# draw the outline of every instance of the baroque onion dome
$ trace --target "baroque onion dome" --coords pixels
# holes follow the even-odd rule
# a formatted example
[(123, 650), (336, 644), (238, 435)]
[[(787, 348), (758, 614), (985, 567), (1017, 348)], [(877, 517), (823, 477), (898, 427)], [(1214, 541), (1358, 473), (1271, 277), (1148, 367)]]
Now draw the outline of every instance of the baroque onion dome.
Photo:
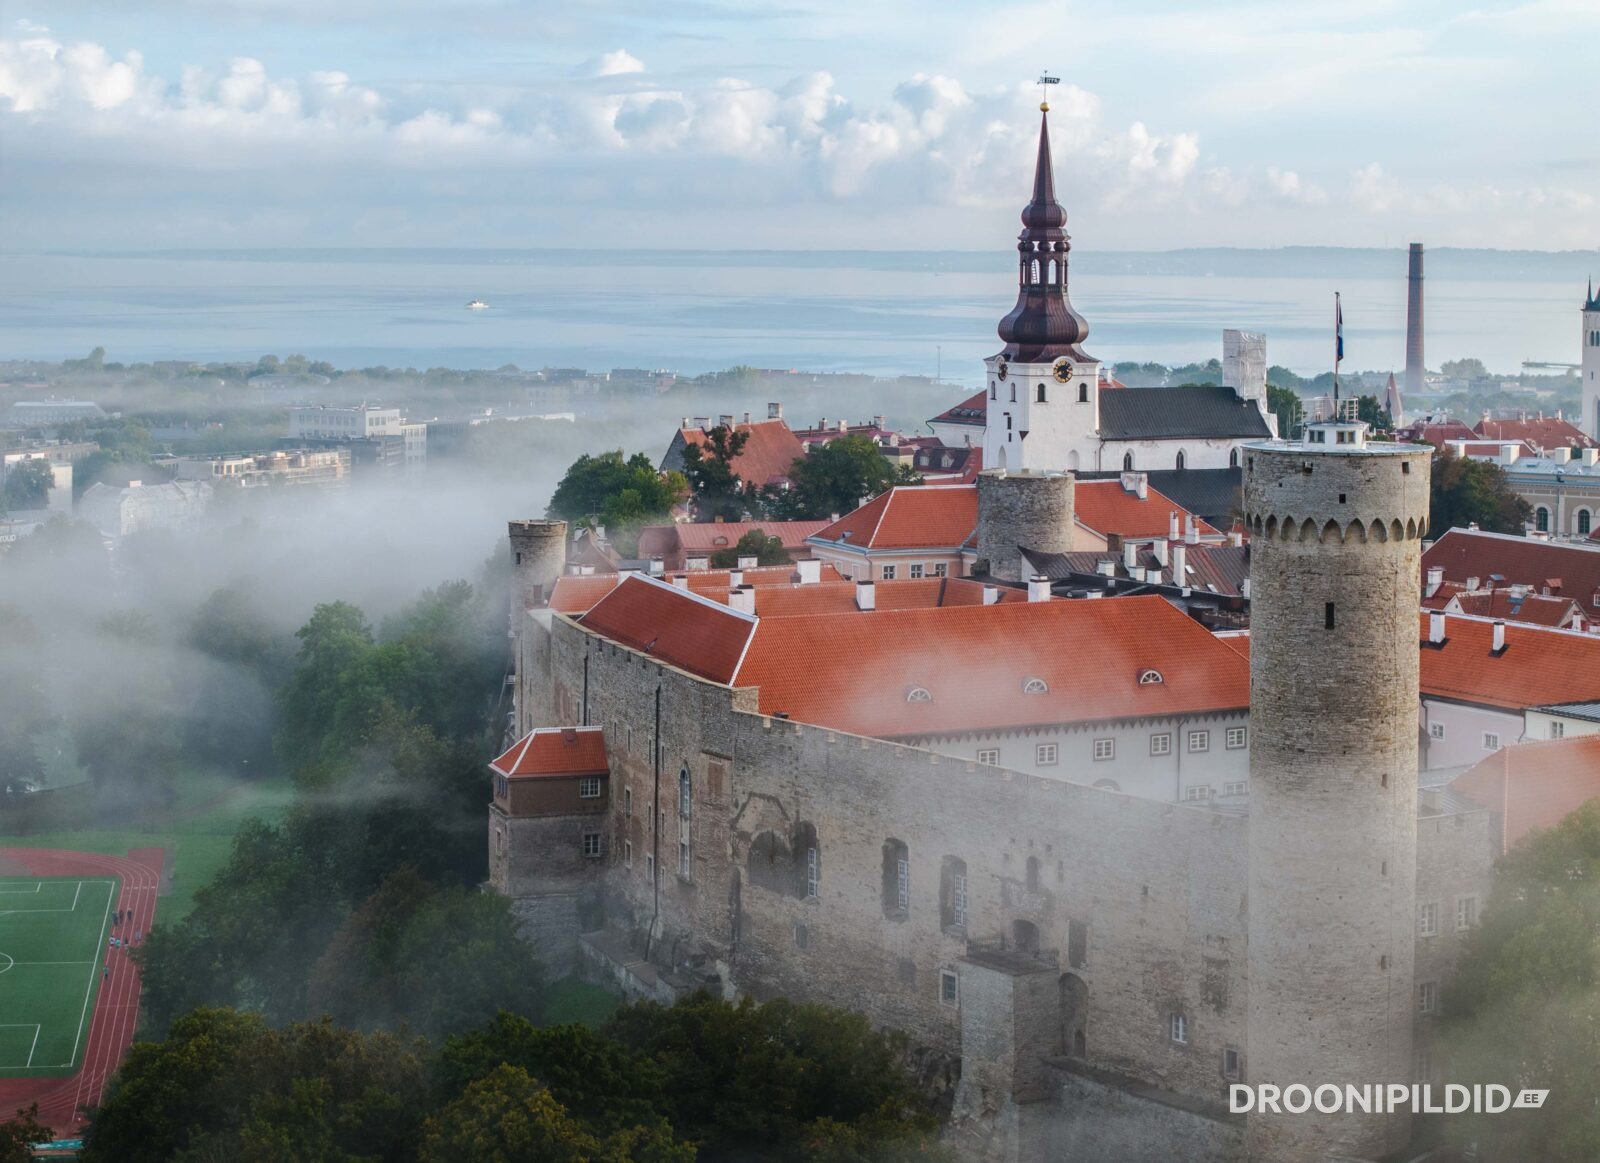
[(1091, 359), (1079, 347), (1089, 331), (1087, 321), (1072, 308), (1067, 293), (1067, 254), (1071, 243), (1065, 231), (1066, 212), (1055, 196), (1047, 119), (1048, 105), (1041, 105), (1041, 127), (1032, 198), (1020, 216), (1024, 228), (1019, 236), (1019, 293), (1015, 307), (1001, 320), (997, 332), (1006, 345), (1002, 353), (1008, 361), (1022, 363), (1048, 363), (1064, 356), (1076, 362)]

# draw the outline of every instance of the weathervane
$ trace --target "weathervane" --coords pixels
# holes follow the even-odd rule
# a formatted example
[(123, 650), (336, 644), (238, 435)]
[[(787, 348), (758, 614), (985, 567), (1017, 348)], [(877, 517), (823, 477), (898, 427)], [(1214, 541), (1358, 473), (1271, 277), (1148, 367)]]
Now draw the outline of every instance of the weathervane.
[(1040, 108), (1042, 112), (1048, 112), (1049, 109), (1046, 86), (1059, 84), (1061, 78), (1049, 75), (1047, 71), (1040, 76), (1038, 83), (1041, 89), (1041, 99)]

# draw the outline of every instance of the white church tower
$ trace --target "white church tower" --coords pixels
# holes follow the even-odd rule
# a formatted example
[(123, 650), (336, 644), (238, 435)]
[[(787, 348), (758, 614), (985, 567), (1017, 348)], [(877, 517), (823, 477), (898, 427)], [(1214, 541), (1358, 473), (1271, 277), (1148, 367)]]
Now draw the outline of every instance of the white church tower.
[(1041, 126), (1032, 199), (1022, 212), (1018, 249), (1019, 292), (1015, 308), (999, 323), (998, 332), (1006, 347), (986, 361), (987, 398), (983, 456), (984, 469), (1071, 470), (1094, 468), (1099, 426), (1099, 362), (1083, 352), (1080, 345), (1088, 333), (1088, 323), (1072, 308), (1067, 295), (1069, 236), (1065, 233), (1066, 214), (1054, 193), (1046, 104), (1041, 104)]
[(1590, 437), (1600, 440), (1600, 295), (1597, 295), (1591, 281), (1582, 311), (1583, 341), (1581, 360), (1581, 389), (1582, 413), (1579, 427)]

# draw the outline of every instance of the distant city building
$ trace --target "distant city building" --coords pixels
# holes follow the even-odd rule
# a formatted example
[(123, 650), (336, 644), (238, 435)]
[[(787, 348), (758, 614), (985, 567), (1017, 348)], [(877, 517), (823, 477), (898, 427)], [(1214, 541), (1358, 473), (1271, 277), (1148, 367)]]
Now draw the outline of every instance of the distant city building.
[(21, 429), (55, 427), (76, 420), (104, 419), (106, 414), (97, 403), (87, 401), (50, 399), (41, 401), (20, 401), (13, 403), (0, 423), (0, 427)]
[(116, 538), (153, 529), (163, 529), (179, 531), (196, 529), (203, 523), (213, 495), (213, 486), (207, 481), (186, 481), (147, 485), (137, 481), (120, 488), (97, 482), (87, 489), (78, 502), (78, 518), (93, 524), (107, 537)]
[(352, 465), (394, 470), (417, 471), (425, 467), (427, 456), (427, 423), (407, 421), (398, 408), (363, 405), (349, 407), (310, 405), (296, 406), (289, 409), (289, 441), (313, 444), (339, 443), (348, 447)]
[(348, 483), (351, 459), (347, 447), (313, 449), (290, 449), (259, 453), (175, 458), (173, 465), (178, 480), (206, 480), (216, 485), (248, 489), (268, 487), (306, 486), (328, 486)]
[(51, 478), (44, 504), (34, 507), (34, 511), (56, 514), (70, 514), (72, 506), (73, 461), (64, 455), (57, 457), (57, 448), (68, 448), (73, 446), (44, 446), (37, 448), (14, 450), (0, 455), (0, 485), (21, 466), (29, 462), (40, 461), (49, 465)]

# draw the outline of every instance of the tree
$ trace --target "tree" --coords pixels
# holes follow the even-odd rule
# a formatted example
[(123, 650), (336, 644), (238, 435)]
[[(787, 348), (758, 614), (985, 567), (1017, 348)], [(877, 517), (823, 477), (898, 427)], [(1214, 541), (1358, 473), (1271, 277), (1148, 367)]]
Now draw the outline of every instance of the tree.
[(1298, 426), (1303, 422), (1302, 403), (1299, 394), (1292, 390), (1269, 383), (1267, 389), (1267, 400), (1269, 409), (1278, 418), (1278, 431), (1281, 438), (1292, 439), (1298, 435)]
[(1442, 362), (1440, 369), (1441, 374), (1447, 378), (1471, 381), (1488, 378), (1489, 372), (1481, 360), (1473, 357)]
[(1382, 405), (1375, 395), (1361, 395), (1358, 400), (1358, 418), (1367, 423), (1376, 431), (1390, 431), (1395, 426), (1389, 413)]
[(746, 504), (740, 494), (743, 483), (733, 468), (733, 461), (739, 456), (749, 440), (750, 432), (720, 425), (707, 431), (705, 443), (686, 442), (682, 455), (685, 476), (693, 493), (697, 520), (708, 522), (719, 518), (736, 521), (743, 519)]
[(920, 484), (922, 479), (907, 466), (893, 466), (883, 456), (873, 440), (866, 436), (852, 435), (838, 438), (814, 450), (807, 457), (795, 459), (789, 474), (794, 486), (787, 491), (769, 490), (766, 495), (767, 504), (777, 513), (790, 519), (820, 519), (852, 511), (866, 500), (897, 484)]
[(20, 511), (44, 508), (48, 502), (48, 495), (53, 485), (53, 476), (50, 461), (36, 457), (17, 462), (5, 476), (3, 490), (0, 490), (0, 511)]
[(32, 1145), (50, 1141), (54, 1138), (50, 1130), (37, 1121), (38, 1105), (34, 1102), (28, 1109), (18, 1109), (14, 1116), (0, 1123), (0, 1163), (30, 1163), (34, 1158)]
[(1435, 537), (1454, 527), (1464, 527), (1474, 522), (1485, 531), (1522, 534), (1531, 513), (1531, 506), (1512, 489), (1504, 469), (1490, 462), (1456, 456), (1449, 448), (1435, 451), (1432, 462), (1429, 528)]
[(781, 540), (776, 537), (769, 536), (762, 530), (756, 527), (743, 534), (735, 546), (715, 551), (710, 558), (709, 565), (714, 568), (734, 568), (741, 557), (756, 557), (758, 566), (786, 565), (791, 559)]
[(659, 473), (641, 452), (626, 459), (620, 449), (595, 455), (582, 454), (568, 469), (553, 494), (545, 515), (581, 524), (597, 521), (609, 528), (614, 541), (626, 530), (668, 518), (673, 505), (688, 497), (689, 485), (681, 472)]

